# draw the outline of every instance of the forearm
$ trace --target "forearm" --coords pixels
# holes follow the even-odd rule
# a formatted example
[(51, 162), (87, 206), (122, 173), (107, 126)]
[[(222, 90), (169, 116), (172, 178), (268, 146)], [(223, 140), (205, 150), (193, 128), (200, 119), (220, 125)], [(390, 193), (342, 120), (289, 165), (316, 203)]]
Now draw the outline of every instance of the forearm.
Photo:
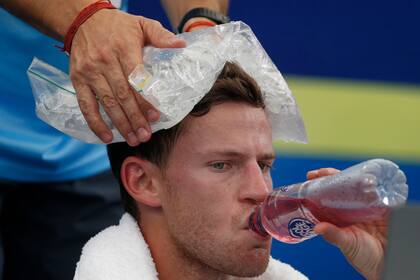
[(49, 36), (61, 41), (63, 41), (65, 35), (69, 27), (74, 19), (82, 9), (91, 3), (95, 2), (97, 0), (0, 0), (0, 5), (11, 13)]
[(207, 8), (227, 15), (228, 6), (229, 2), (228, 0), (192, 0), (188, 1), (184, 0), (160, 0), (163, 6), (173, 27), (177, 27), (181, 20), (184, 15), (193, 8), (202, 7)]

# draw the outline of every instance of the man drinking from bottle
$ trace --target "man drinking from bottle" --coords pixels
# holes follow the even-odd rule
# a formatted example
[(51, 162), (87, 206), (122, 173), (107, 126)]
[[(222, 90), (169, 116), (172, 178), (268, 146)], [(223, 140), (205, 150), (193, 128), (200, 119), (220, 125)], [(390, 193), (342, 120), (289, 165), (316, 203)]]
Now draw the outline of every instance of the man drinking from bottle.
[[(270, 171), (275, 155), (272, 145), (272, 123), (268, 117), (265, 109), (267, 105), (255, 80), (236, 64), (227, 62), (212, 88), (185, 118), (175, 126), (154, 133), (150, 141), (133, 148), (124, 143), (111, 144), (107, 148), (114, 174), (119, 180), (126, 211), (118, 226), (108, 228), (92, 239), (85, 247), (76, 271), (75, 279), (167, 279), (234, 279), (259, 276), (263, 279), (308, 279), (289, 265), (270, 258), (271, 237), (261, 237), (248, 228), (248, 217), (273, 189)], [(314, 230), (324, 236), (327, 241), (339, 247), (352, 265), (368, 279), (378, 279), (381, 272), (385, 245), (384, 226), (373, 224), (339, 228), (327, 223), (319, 223)], [(336, 173), (335, 169), (322, 169), (308, 173), (309, 179)]]

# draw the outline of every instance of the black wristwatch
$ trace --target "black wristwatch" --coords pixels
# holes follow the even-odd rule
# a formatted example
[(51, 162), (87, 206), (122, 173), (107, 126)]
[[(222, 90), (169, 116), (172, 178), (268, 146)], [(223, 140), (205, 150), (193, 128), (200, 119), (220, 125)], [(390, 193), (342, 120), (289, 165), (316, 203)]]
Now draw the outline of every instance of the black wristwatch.
[(203, 17), (208, 19), (216, 23), (217, 24), (221, 24), (230, 22), (230, 18), (229, 17), (215, 11), (205, 8), (194, 8), (187, 13), (185, 14), (180, 23), (178, 26), (178, 33), (182, 33), (185, 24), (189, 19), (197, 17)]

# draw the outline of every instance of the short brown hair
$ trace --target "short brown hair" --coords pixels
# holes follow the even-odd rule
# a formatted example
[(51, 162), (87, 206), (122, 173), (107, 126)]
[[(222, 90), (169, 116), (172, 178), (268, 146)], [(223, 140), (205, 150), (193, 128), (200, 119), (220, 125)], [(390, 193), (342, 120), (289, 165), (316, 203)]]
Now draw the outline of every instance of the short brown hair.
[[(119, 181), (122, 200), (126, 211), (135, 217), (139, 216), (136, 203), (126, 191), (121, 180), (120, 172), (123, 161), (130, 156), (138, 156), (155, 164), (161, 168), (165, 167), (167, 160), (172, 149), (178, 138), (182, 132), (182, 121), (180, 123), (171, 128), (153, 133), (150, 140), (135, 147), (131, 147), (125, 142), (115, 143), (107, 145), (108, 154), (112, 170), (115, 176)], [(203, 98), (193, 109), (188, 115), (198, 117), (207, 114), (213, 106), (226, 102), (238, 102), (245, 103), (258, 108), (264, 108), (265, 104), (260, 89), (254, 79), (247, 74), (241, 67), (236, 64), (231, 62), (227, 62), (210, 91)]]

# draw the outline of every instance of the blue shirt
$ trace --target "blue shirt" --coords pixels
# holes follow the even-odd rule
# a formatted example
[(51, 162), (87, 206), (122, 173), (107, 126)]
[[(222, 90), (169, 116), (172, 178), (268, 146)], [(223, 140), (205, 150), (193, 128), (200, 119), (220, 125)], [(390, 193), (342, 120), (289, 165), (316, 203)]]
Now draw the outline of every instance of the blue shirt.
[(105, 145), (87, 144), (72, 138), (51, 127), (39, 119), (35, 113), (35, 104), (30, 85), (26, 72), (34, 56), (68, 73), (68, 57), (53, 45), (61, 45), (10, 14), (0, 7), (0, 179), (31, 182), (46, 182), (72, 180), (94, 175), (109, 169), (109, 163), (106, 153)]

